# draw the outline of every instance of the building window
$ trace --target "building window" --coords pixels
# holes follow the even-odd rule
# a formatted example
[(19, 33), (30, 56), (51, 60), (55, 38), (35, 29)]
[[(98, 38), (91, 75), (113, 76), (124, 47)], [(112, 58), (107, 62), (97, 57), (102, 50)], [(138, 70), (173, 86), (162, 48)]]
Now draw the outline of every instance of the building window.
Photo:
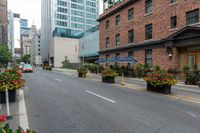
[(116, 46), (120, 46), (120, 34), (117, 34), (116, 37)]
[(110, 29), (109, 28), (109, 20), (107, 20), (106, 23), (106, 30)]
[(149, 24), (145, 26), (145, 39), (147, 40), (152, 39), (152, 24)]
[(186, 23), (187, 25), (197, 23), (199, 22), (199, 9), (195, 9), (195, 10), (187, 12), (186, 15)]
[(118, 26), (120, 25), (120, 15), (117, 15), (115, 19), (115, 23), (117, 27)]
[(40, 55), (40, 53), (37, 54)]
[(172, 18), (171, 16), (171, 29), (178, 27), (177, 26), (177, 16), (173, 16)]
[(37, 50), (40, 51), (40, 49)]
[(134, 41), (134, 30), (129, 30), (128, 33), (128, 43), (133, 43)]
[(110, 37), (106, 38), (106, 48), (109, 48), (109, 38)]
[(149, 65), (150, 66), (152, 66), (153, 65), (152, 60), (152, 49), (148, 49), (150, 50), (145, 50), (145, 63)]
[(152, 0), (146, 0), (145, 5), (145, 13), (148, 14), (152, 12), (153, 10), (153, 5)]
[(177, 0), (170, 0), (171, 2), (171, 4), (173, 4), (177, 2)]
[(134, 9), (132, 8), (128, 10), (128, 21), (129, 21), (133, 20), (134, 16)]

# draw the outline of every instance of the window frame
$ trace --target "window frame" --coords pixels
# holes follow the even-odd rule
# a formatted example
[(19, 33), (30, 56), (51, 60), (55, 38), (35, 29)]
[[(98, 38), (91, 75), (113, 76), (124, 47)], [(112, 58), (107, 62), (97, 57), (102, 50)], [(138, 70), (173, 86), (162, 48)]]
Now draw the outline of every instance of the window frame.
[(177, 16), (175, 15), (176, 16), (172, 16), (170, 20), (170, 25), (171, 23), (170, 28), (173, 29), (177, 28)]
[[(147, 0), (145, 1), (145, 14), (151, 14), (153, 12), (153, 0)], [(149, 1), (150, 1), (150, 2)], [(149, 2), (149, 3), (148, 3)]]
[(132, 8), (128, 10), (128, 15), (127, 18), (128, 16), (128, 21), (130, 21), (134, 19), (134, 8)]
[[(128, 31), (128, 44), (133, 43), (134, 43), (134, 29), (132, 29)], [(132, 33), (132, 37), (131, 38), (130, 33)]]
[(110, 46), (110, 38), (108, 37), (107, 36), (105, 44), (105, 48), (109, 48)]
[[(147, 65), (151, 66), (153, 65), (153, 50), (151, 49), (146, 49), (145, 52), (145, 64), (149, 64)], [(147, 52), (151, 52), (151, 56), (149, 58), (148, 55), (149, 53)], [(149, 59), (151, 62), (151, 64), (148, 63)]]
[(109, 30), (110, 27), (109, 20), (106, 20), (105, 29), (105, 30)]
[[(145, 40), (149, 40), (153, 39), (153, 24), (152, 23), (150, 24), (145, 25)], [(149, 26), (151, 26), (151, 31), (150, 29), (148, 32), (148, 28), (150, 28)], [(149, 34), (150, 32), (151, 34)], [(150, 35), (150, 37), (148, 36)]]
[(117, 48), (118, 47), (120, 46), (120, 40), (121, 42), (120, 38), (120, 34), (116, 34), (115, 39)]
[(115, 18), (115, 26), (120, 26), (120, 15), (117, 15)]
[[(197, 9), (196, 9), (186, 12), (186, 25), (189, 25), (194, 24), (199, 22), (199, 16), (200, 12), (198, 7)], [(194, 18), (196, 19), (195, 22), (192, 22)], [(195, 14), (196, 13), (198, 14)], [(198, 18), (195, 18), (196, 17)]]

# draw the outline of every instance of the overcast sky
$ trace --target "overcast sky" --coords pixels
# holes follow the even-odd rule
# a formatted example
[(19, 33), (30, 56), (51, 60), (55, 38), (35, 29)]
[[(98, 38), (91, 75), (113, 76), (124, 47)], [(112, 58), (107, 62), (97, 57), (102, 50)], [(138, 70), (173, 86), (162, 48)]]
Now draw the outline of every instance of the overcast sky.
[(19, 13), (21, 16), (21, 18), (28, 19), (29, 21), (29, 25), (30, 27), (33, 23), (38, 27), (36, 28), (40, 28), (41, 24), (41, 0), (8, 0), (8, 9), (11, 10), (15, 13)]
[[(29, 21), (29, 25), (30, 27), (33, 23), (33, 21), (35, 26), (36, 24), (37, 28), (40, 28), (41, 26), (41, 0), (8, 0), (8, 9), (11, 10), (15, 13), (19, 13), (21, 16), (21, 18), (28, 19)], [(103, 0), (98, 0), (101, 1), (100, 6), (101, 7), (102, 7), (102, 1)], [(101, 9), (100, 7), (100, 12), (102, 12), (102, 8)]]

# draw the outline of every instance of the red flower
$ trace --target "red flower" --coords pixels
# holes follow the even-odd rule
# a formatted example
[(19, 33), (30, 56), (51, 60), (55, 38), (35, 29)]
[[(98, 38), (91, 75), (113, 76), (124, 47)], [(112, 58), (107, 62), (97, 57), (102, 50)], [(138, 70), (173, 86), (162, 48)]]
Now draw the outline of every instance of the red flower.
[(7, 119), (7, 115), (5, 113), (4, 115), (0, 115), (0, 122), (5, 122)]

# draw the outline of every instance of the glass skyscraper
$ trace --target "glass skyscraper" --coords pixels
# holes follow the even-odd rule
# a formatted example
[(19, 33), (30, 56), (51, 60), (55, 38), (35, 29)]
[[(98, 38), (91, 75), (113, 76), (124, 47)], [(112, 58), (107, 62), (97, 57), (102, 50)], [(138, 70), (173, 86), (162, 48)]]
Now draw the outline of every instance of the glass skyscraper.
[(42, 15), (42, 19), (41, 17), (42, 22), (41, 25), (42, 25), (41, 29), (42, 45), (44, 45), (44, 50), (46, 50), (44, 57), (48, 60), (47, 55), (48, 57), (47, 48), (49, 51), (49, 46), (48, 46), (51, 42), (51, 37), (56, 36), (75, 38), (76, 38), (83, 32), (97, 25), (99, 23), (95, 20), (99, 17), (99, 0), (42, 0), (42, 9), (41, 7)]

